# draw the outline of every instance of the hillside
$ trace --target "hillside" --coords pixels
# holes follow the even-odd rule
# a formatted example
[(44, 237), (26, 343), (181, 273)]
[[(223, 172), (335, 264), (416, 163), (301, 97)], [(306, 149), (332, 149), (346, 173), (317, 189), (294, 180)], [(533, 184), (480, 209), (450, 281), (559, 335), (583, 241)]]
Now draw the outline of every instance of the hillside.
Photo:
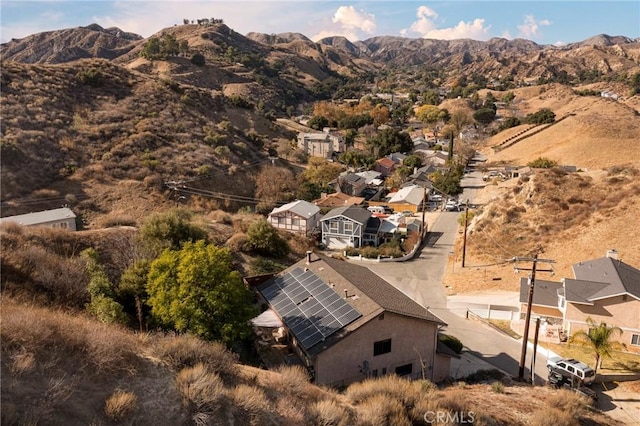
[(449, 387), (437, 388), (427, 381), (407, 381), (391, 375), (352, 385), (342, 392), (311, 385), (302, 369), (288, 366), (274, 372), (237, 364), (237, 358), (218, 344), (207, 343), (189, 336), (162, 335), (154, 333), (137, 334), (59, 310), (41, 308), (2, 297), (2, 383), (1, 402), (2, 424), (40, 424), (57, 425), (80, 424), (129, 424), (146, 425), (169, 424), (315, 425), (428, 424), (427, 411), (475, 418), (476, 424), (514, 425), (579, 424), (616, 425), (615, 421), (590, 409), (584, 400), (567, 391), (511, 384), (507, 378), (503, 387), (487, 384), (459, 383)]

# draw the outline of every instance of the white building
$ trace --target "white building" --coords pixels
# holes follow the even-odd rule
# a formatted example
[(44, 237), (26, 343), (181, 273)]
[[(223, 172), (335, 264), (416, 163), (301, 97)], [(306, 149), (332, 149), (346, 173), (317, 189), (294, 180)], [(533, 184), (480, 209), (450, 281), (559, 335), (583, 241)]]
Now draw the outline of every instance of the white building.
[(76, 215), (67, 207), (56, 209), (43, 211), (20, 215), (4, 217), (0, 219), (0, 224), (13, 222), (23, 226), (43, 226), (55, 228), (67, 229), (75, 231), (76, 229)]

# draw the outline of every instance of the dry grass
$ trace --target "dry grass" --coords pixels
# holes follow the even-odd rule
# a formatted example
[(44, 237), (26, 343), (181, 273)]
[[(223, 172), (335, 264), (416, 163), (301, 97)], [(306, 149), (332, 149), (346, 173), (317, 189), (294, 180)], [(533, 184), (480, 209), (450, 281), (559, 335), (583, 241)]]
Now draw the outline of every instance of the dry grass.
[(353, 424), (353, 413), (348, 408), (341, 405), (337, 402), (333, 400), (322, 400), (311, 405), (308, 409), (308, 416), (306, 420), (306, 424), (317, 426), (347, 426)]
[(120, 390), (116, 390), (106, 401), (104, 411), (107, 417), (111, 420), (117, 422), (122, 420), (135, 410), (137, 401), (137, 397), (134, 393)]
[(215, 411), (219, 409), (227, 395), (225, 387), (223, 382), (219, 375), (208, 370), (204, 364), (197, 364), (192, 367), (188, 367), (181, 370), (177, 375), (176, 380), (176, 384), (183, 396), (185, 405), (193, 406), (196, 411)]

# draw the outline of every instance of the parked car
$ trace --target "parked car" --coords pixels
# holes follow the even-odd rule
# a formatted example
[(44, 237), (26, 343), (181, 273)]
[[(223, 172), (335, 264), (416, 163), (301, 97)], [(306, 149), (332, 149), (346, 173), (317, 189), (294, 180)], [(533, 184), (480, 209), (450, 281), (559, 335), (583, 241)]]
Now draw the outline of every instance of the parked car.
[(575, 359), (566, 359), (559, 357), (552, 357), (547, 360), (547, 367), (551, 373), (551, 371), (561, 371), (575, 376), (583, 383), (588, 385), (594, 382), (595, 378), (595, 371), (585, 364)]
[(451, 199), (446, 202), (445, 207), (444, 209), (447, 211), (459, 211), (458, 201)]

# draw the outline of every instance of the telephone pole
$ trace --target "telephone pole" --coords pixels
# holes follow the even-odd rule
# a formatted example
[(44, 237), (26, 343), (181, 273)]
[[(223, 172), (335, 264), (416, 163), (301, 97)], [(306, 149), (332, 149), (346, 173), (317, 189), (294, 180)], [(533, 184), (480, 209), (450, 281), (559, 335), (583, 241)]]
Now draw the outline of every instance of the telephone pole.
[(467, 199), (465, 204), (464, 221), (464, 229), (463, 240), (462, 261), (462, 265), (463, 269), (465, 267), (466, 249), (467, 231), (468, 223), (468, 209), (469, 199)]
[(536, 253), (532, 258), (526, 257), (515, 257), (512, 259), (516, 262), (521, 261), (528, 262), (532, 262), (532, 268), (520, 268), (516, 266), (516, 273), (520, 270), (530, 270), (531, 272), (527, 304), (527, 308), (523, 338), (521, 352), (521, 356), (519, 366), (518, 380), (522, 381), (524, 378), (524, 372), (529, 330), (534, 291), (536, 271), (541, 272), (553, 272), (553, 269), (537, 270), (537, 262), (550, 263), (555, 263), (555, 261), (550, 259), (539, 259)]

